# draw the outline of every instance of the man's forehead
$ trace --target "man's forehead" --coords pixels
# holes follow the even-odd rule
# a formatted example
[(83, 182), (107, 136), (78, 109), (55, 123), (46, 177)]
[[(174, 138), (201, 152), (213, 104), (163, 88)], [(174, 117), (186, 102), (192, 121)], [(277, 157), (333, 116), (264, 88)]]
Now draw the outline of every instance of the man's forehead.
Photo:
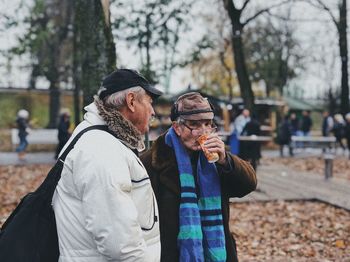
[(200, 120), (186, 120), (186, 122), (195, 124), (198, 123), (205, 123), (214, 121), (211, 119), (202, 119)]

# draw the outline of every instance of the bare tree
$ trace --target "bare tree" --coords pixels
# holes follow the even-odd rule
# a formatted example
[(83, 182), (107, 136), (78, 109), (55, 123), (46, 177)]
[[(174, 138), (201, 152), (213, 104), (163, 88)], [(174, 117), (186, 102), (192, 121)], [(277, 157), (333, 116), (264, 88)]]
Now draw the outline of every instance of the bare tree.
[(338, 19), (329, 5), (325, 4), (325, 1), (321, 0), (315, 0), (313, 1), (304, 1), (315, 7), (325, 11), (329, 16), (331, 20), (335, 26), (337, 30), (338, 35), (339, 51), (341, 63), (341, 110), (342, 114), (346, 114), (349, 110), (349, 82), (348, 77), (349, 79), (348, 72), (348, 52), (347, 29), (347, 0), (338, 0), (338, 5), (337, 3), (339, 14)]
[(231, 42), (232, 42), (233, 56), (242, 97), (245, 105), (248, 109), (252, 110), (254, 106), (254, 97), (245, 60), (244, 49), (242, 39), (242, 35), (244, 31), (245, 26), (258, 17), (264, 14), (269, 14), (270, 10), (281, 6), (285, 4), (293, 2), (293, 0), (285, 0), (271, 5), (265, 8), (261, 8), (255, 13), (249, 17), (242, 21), (242, 14), (246, 9), (251, 0), (244, 0), (241, 8), (237, 8), (237, 0), (223, 0), (224, 6), (227, 12), (231, 22), (232, 29)]
[(74, 32), (75, 41), (74, 39), (75, 60), (74, 62), (75, 70), (75, 85), (77, 90), (83, 90), (83, 105), (86, 105), (92, 101), (93, 97), (100, 85), (103, 76), (115, 69), (116, 61), (115, 47), (109, 21), (109, 1), (104, 0), (100, 1), (90, 0), (75, 0), (75, 7)]

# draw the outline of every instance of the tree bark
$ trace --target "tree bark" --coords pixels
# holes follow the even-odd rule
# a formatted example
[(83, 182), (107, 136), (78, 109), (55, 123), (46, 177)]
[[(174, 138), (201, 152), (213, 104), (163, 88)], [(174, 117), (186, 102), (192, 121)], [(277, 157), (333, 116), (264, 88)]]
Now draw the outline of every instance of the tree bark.
[(254, 95), (252, 89), (251, 84), (248, 73), (244, 55), (242, 39), (243, 27), (242, 23), (240, 22), (241, 10), (236, 9), (232, 1), (233, 0), (223, 0), (225, 8), (227, 11), (230, 18), (231, 23), (232, 27), (232, 39), (231, 37), (233, 52), (233, 57), (236, 69), (238, 81), (240, 86), (241, 95), (244, 103), (245, 108), (249, 109), (250, 111), (254, 111)]
[(348, 53), (347, 30), (347, 3), (346, 5), (347, 0), (342, 0), (342, 2), (339, 6), (339, 12), (340, 16), (339, 22), (337, 26), (339, 35), (339, 45), (341, 61), (341, 73), (342, 71), (341, 80), (341, 113), (344, 115), (349, 112), (349, 91), (348, 68)]
[(78, 35), (76, 31), (77, 27), (78, 28), (76, 25), (76, 20), (74, 17), (74, 27), (73, 25), (74, 30), (73, 35), (74, 33), (73, 44), (73, 62), (74, 92), (73, 104), (74, 112), (74, 122), (76, 127), (80, 122), (80, 118), (82, 111), (80, 98), (81, 86), (81, 65), (79, 61), (80, 61), (81, 54), (78, 45)]
[[(77, 33), (76, 40), (76, 49), (80, 50), (80, 55), (78, 61), (76, 61), (76, 66), (81, 66), (81, 76), (79, 77), (80, 81), (76, 82), (76, 88), (83, 90), (83, 107), (93, 101), (93, 95), (96, 94), (102, 80), (104, 76), (115, 69), (116, 59), (115, 48), (110, 26), (106, 24), (105, 11), (103, 8), (101, 1), (89, 0), (75, 0), (75, 27), (76, 25), (75, 32)], [(104, 5), (107, 3), (104, 0)]]
[(58, 83), (58, 78), (55, 80), (51, 79), (50, 82), (50, 98), (49, 117), (49, 121), (48, 128), (56, 128), (58, 123), (60, 106), (61, 104), (61, 92)]
[(58, 123), (59, 116), (59, 112), (61, 107), (61, 97), (60, 82), (62, 74), (63, 73), (61, 67), (63, 66), (62, 61), (64, 55), (65, 49), (65, 41), (69, 41), (68, 38), (69, 28), (71, 21), (72, 12), (71, 11), (71, 2), (68, 0), (61, 1), (55, 0), (48, 0), (45, 2), (46, 6), (46, 10), (50, 19), (54, 26), (54, 33), (51, 33), (47, 43), (49, 51), (47, 55), (48, 61), (49, 59), (48, 69), (46, 73), (46, 77), (50, 83), (50, 98), (49, 121), (48, 128), (56, 128)]
[(234, 52), (234, 61), (235, 63), (238, 80), (239, 82), (241, 95), (243, 99), (245, 107), (251, 111), (253, 111), (254, 105), (254, 96), (248, 74), (244, 56), (242, 40), (241, 35), (239, 32), (239, 36), (232, 35), (232, 44)]

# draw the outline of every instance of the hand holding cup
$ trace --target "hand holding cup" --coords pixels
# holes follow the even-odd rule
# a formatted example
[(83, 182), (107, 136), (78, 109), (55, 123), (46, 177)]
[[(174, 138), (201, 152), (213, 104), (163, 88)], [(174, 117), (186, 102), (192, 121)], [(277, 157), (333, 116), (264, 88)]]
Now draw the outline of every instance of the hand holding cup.
[(208, 134), (202, 134), (197, 140), (201, 148), (209, 163), (213, 163), (219, 160), (219, 154), (215, 152), (209, 152), (209, 150), (204, 146), (205, 142), (208, 138)]

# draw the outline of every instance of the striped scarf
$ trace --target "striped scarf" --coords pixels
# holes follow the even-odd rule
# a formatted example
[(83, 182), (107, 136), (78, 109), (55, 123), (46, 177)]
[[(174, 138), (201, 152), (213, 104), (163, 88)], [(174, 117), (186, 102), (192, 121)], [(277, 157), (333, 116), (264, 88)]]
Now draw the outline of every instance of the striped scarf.
[(209, 163), (202, 152), (199, 153), (197, 168), (197, 180), (196, 183), (193, 174), (190, 158), (186, 150), (179, 139), (174, 130), (170, 128), (165, 138), (166, 144), (173, 148), (175, 152), (179, 172), (181, 189), (181, 198), (179, 214), (179, 219), (180, 227), (178, 237), (178, 245), (180, 262), (203, 262), (226, 261), (225, 237), (223, 223), (221, 205), (221, 191), (219, 178), (215, 164)]

